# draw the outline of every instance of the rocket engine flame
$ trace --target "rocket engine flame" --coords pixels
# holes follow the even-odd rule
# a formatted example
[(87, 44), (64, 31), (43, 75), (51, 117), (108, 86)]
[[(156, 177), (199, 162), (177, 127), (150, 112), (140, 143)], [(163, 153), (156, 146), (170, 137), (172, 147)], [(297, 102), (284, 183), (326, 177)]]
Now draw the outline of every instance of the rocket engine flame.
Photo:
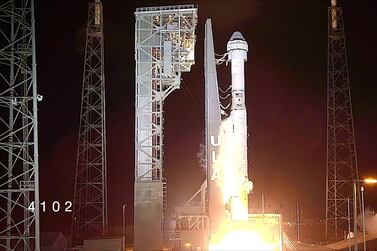
[(253, 186), (252, 184), (238, 167), (242, 162), (242, 155), (235, 145), (234, 138), (232, 132), (232, 123), (230, 117), (222, 122), (219, 135), (221, 142), (218, 155), (214, 167), (214, 173), (216, 173), (216, 182), (220, 185), (223, 198), (223, 202), (226, 206), (226, 214), (225, 219), (216, 233), (212, 235), (209, 244), (209, 251), (249, 250), (247, 251), (280, 250), (274, 241), (270, 239), (271, 234), (269, 234), (268, 229), (264, 229), (263, 226), (257, 225), (252, 226), (248, 220), (248, 212), (247, 197)]
[(227, 251), (231, 250), (238, 251), (266, 251), (277, 250), (274, 248), (274, 244), (266, 243), (257, 232), (250, 231), (246, 230), (235, 230), (237, 229), (228, 232), (218, 243), (209, 245), (209, 250), (214, 251)]
[[(244, 163), (244, 157), (242, 152), (236, 146), (235, 138), (231, 132), (232, 128), (232, 122), (229, 117), (222, 122), (220, 129), (219, 138), (221, 139), (221, 143), (218, 156), (214, 163), (214, 174), (212, 178), (217, 181), (221, 188), (224, 203), (230, 212), (233, 202), (238, 218), (233, 220), (247, 220), (248, 213), (247, 210), (248, 206), (247, 204), (247, 197), (253, 188), (252, 182), (248, 180), (248, 178), (244, 176), (244, 172), (240, 168)], [(235, 197), (241, 197), (239, 201), (244, 202), (238, 205), (240, 203), (235, 202)], [(246, 210), (240, 210), (244, 207)]]

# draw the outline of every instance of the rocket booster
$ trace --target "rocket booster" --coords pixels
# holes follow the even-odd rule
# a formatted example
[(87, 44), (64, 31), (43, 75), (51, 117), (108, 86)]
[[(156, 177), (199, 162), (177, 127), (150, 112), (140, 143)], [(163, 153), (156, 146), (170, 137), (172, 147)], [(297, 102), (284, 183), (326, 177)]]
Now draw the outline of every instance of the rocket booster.
[(245, 103), (245, 81), (244, 64), (247, 60), (248, 44), (240, 32), (236, 31), (233, 34), (227, 44), (228, 59), (231, 64), (231, 81), (232, 103), (230, 117), (232, 125), (231, 130), (233, 141), (233, 145), (237, 152), (234, 157), (234, 172), (243, 180), (240, 180), (240, 187), (234, 193), (231, 198), (230, 205), (230, 212), (232, 220), (247, 220), (248, 216), (248, 195), (252, 189), (252, 182), (248, 180), (248, 172), (247, 168), (248, 164), (247, 155), (247, 115)]

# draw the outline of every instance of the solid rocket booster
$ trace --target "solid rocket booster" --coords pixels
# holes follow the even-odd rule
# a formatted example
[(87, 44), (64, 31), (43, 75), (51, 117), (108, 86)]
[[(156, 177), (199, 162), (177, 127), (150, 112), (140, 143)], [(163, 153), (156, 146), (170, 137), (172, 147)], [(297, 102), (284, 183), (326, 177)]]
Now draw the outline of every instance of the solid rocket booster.
[(232, 220), (248, 220), (248, 195), (252, 189), (252, 182), (248, 180), (248, 172), (247, 168), (248, 164), (247, 155), (247, 116), (245, 102), (245, 89), (244, 64), (247, 60), (248, 44), (240, 32), (236, 31), (233, 34), (227, 44), (228, 59), (231, 64), (231, 81), (232, 103), (230, 117), (232, 121), (232, 126), (233, 142), (234, 146), (237, 151), (235, 162), (234, 170), (242, 179), (240, 187), (233, 195), (230, 202), (230, 211)]

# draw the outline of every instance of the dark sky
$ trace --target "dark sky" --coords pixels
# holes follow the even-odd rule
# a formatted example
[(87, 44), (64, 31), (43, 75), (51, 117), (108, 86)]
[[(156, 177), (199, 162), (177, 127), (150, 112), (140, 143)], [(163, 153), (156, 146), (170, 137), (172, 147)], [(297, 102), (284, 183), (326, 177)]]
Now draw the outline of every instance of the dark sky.
[[(127, 221), (132, 222), (134, 155), (134, 13), (135, 7), (189, 3), (198, 4), (199, 21), (197, 29), (196, 62), (190, 73), (182, 74), (186, 87), (174, 92), (165, 102), (165, 165), (168, 181), (170, 210), (177, 205), (182, 205), (201, 184), (203, 175), (197, 156), (204, 139), (204, 91), (203, 56), (204, 26), (206, 18), (212, 18), (216, 53), (225, 53), (226, 43), (234, 31), (241, 30), (250, 47), (246, 69), (246, 94), (248, 114), (249, 146), (249, 164), (253, 167), (250, 176), (256, 188), (252, 198), (257, 205), (262, 190), (266, 197), (267, 210), (274, 211), (282, 203), (287, 210), (293, 208), (296, 202), (300, 203), (306, 217), (325, 217), (326, 121), (327, 7), (330, 1), (142, 1), (104, 0), (105, 57), (108, 176), (108, 203), (110, 226), (121, 226), (122, 204), (129, 205)], [(38, 63), (38, 90), (45, 98), (39, 104), (40, 166), (41, 172), (41, 200), (48, 202), (73, 200), (73, 185), (80, 106), (85, 30), (88, 2), (80, 0), (53, 1), (49, 0), (37, 0), (36, 5), (37, 49)], [(360, 177), (377, 174), (377, 86), (376, 82), (377, 56), (377, 20), (375, 16), (377, 1), (342, 1), (345, 24)], [(71, 214), (48, 212), (42, 214), (42, 231), (63, 231), (69, 234)], [(366, 204), (377, 208), (377, 188), (366, 187)], [(219, 84), (224, 87), (230, 83), (230, 71), (222, 65), (218, 70)]]

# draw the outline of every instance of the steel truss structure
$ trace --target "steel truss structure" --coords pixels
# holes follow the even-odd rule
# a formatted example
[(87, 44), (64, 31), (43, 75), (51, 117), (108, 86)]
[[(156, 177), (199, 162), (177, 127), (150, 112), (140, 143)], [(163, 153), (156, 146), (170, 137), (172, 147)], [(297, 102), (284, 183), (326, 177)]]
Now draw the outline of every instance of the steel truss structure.
[(163, 170), (163, 102), (168, 95), (175, 90), (180, 88), (181, 73), (190, 71), (191, 67), (194, 63), (195, 30), (197, 23), (197, 8), (192, 5), (179, 5), (175, 6), (168, 6), (137, 8), (135, 14), (136, 21), (135, 26), (136, 93), (135, 118), (135, 194), (134, 201), (135, 213), (134, 218), (135, 230), (135, 250), (162, 250), (164, 231), (164, 222), (166, 215), (166, 181)]
[[(344, 237), (344, 231), (348, 232), (348, 220), (352, 226), (353, 219), (348, 219), (348, 209), (347, 200), (352, 201), (353, 182), (358, 182), (358, 172), (353, 120), (351, 98), (344, 29), (343, 15), (341, 7), (336, 7), (334, 3), (328, 10), (328, 64), (327, 87), (327, 144), (326, 211), (326, 235), (328, 239), (339, 239)], [(349, 208), (353, 208), (352, 204)]]
[(86, 39), (86, 45), (84, 66), (80, 120), (75, 183), (72, 221), (71, 240), (71, 246), (81, 245), (83, 240), (104, 237), (107, 230), (107, 189), (106, 174), (107, 170), (106, 163), (105, 98), (104, 51), (103, 14), (102, 7), (102, 3), (98, 0), (93, 3), (89, 3), (88, 17)]
[(40, 222), (39, 213), (39, 182), (38, 149), (37, 102), (42, 97), (37, 94), (35, 33), (34, 16), (34, 0), (10, 0), (1, 2), (0, 9), (0, 142), (0, 202), (2, 206), (0, 210), (0, 250), (40, 250), (39, 226)]

